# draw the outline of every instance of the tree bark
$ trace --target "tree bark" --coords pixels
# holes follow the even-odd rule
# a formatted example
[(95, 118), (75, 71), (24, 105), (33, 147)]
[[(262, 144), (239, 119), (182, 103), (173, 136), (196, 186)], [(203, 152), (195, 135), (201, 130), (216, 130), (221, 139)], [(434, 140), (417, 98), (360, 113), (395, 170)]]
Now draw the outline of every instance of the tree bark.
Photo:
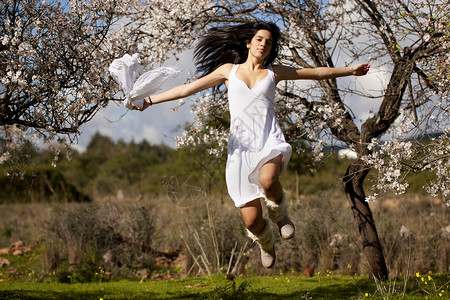
[(343, 179), (344, 181), (345, 193), (350, 203), (353, 214), (358, 226), (362, 242), (363, 252), (368, 264), (370, 275), (378, 279), (388, 279), (388, 273), (382, 249), (371, 210), (368, 204), (365, 200), (365, 195), (363, 187), (363, 182), (369, 171), (369, 167), (362, 161), (358, 159), (348, 167), (348, 168)]

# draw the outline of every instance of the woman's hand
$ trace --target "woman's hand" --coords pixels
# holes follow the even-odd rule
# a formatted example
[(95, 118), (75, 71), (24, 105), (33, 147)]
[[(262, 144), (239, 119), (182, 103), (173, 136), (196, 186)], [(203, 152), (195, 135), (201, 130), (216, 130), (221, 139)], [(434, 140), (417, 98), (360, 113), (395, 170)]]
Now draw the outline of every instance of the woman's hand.
[(143, 111), (148, 108), (148, 107), (152, 105), (152, 101), (151, 101), (150, 97), (148, 97), (144, 98), (143, 108), (142, 106), (142, 108), (136, 107), (138, 106), (133, 106), (133, 110), (136, 110)]
[(370, 68), (370, 64), (368, 63), (362, 63), (364, 64), (359, 64), (354, 67), (353, 75), (358, 76), (362, 76), (367, 74)]

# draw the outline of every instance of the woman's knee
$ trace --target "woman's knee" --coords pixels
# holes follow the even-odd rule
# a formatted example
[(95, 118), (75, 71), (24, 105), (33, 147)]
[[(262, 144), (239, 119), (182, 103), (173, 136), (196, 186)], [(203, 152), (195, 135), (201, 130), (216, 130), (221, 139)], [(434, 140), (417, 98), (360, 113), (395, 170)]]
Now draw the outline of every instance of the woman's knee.
[(259, 233), (264, 227), (265, 225), (263, 218), (263, 214), (260, 199), (256, 199), (246, 204), (241, 208), (241, 212), (243, 219), (245, 225), (248, 230), (255, 234)]
[(276, 174), (266, 172), (268, 173), (260, 173), (259, 176), (259, 181), (264, 190), (270, 190), (273, 186), (278, 184), (279, 182), (279, 178)]
[(259, 181), (264, 190), (271, 190), (273, 186), (278, 186), (279, 184), (279, 177), (281, 173), (282, 167), (282, 156), (280, 153), (280, 155), (272, 159), (262, 166), (259, 172)]

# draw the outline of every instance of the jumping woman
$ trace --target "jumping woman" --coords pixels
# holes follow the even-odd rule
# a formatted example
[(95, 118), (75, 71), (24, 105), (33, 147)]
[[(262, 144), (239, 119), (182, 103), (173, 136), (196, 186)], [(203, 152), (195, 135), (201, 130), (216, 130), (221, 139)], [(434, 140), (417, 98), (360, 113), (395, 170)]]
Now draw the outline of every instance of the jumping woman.
[[(288, 215), (288, 205), (279, 178), (290, 158), (292, 149), (286, 142), (284, 136), (275, 116), (274, 103), (276, 85), (281, 81), (302, 79), (321, 80), (353, 75), (358, 76), (365, 75), (371, 66), (367, 63), (359, 64), (351, 67), (335, 68), (324, 67), (299, 69), (281, 65), (272, 65), (280, 49), (280, 31), (274, 23), (253, 22), (240, 25), (213, 28), (200, 40), (195, 51), (195, 61), (198, 71), (202, 77), (190, 83), (178, 86), (167, 91), (144, 99), (144, 106), (138, 109), (142, 111), (155, 104), (187, 97), (201, 91), (223, 84), (227, 87), (231, 119), (226, 170), (226, 181), (229, 194), (236, 206), (240, 209), (249, 237), (260, 245), (262, 265), (270, 269), (275, 262), (274, 236), (270, 220), (277, 225), (279, 233), (283, 239), (291, 239), (295, 233), (295, 227)], [(269, 219), (264, 216), (260, 198), (266, 202)]]

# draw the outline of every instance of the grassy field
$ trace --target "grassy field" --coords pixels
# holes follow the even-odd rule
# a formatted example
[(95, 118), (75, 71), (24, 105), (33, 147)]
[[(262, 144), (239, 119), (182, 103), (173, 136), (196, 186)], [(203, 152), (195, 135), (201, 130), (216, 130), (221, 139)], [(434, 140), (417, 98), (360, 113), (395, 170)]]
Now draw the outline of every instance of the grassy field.
[[(257, 246), (248, 242), (242, 227), (242, 221), (238, 211), (226, 201), (219, 198), (211, 199), (199, 192), (183, 197), (172, 197), (126, 201), (56, 204), (50, 203), (0, 204), (0, 248), (8, 252), (0, 255), (10, 263), (0, 268), (0, 299), (254, 299), (450, 299), (449, 280), (449, 241), (446, 232), (449, 211), (441, 203), (429, 198), (409, 196), (407, 200), (385, 198), (371, 204), (384, 248), (391, 279), (385, 283), (379, 284), (367, 277), (367, 263), (359, 248), (358, 233), (345, 199), (335, 193), (305, 196), (290, 193), (291, 215), (297, 226), (296, 238), (277, 243), (277, 265), (271, 270), (262, 269)], [(224, 273), (234, 265), (238, 276), (234, 281), (226, 280)], [(21, 255), (13, 255), (13, 246), (16, 241), (23, 241), (25, 246)], [(413, 231), (412, 238), (404, 239), (399, 233), (404, 224)], [(331, 240), (340, 236), (342, 240), (338, 247), (332, 246)], [(404, 274), (410, 274), (407, 283), (403, 282)], [(188, 279), (180, 279), (189, 274)], [(314, 275), (307, 278), (303, 274)]]
[[(219, 167), (216, 161), (208, 161), (202, 152), (172, 151), (163, 147), (140, 144), (115, 143), (99, 136), (84, 154), (74, 155), (73, 159), (54, 168), (49, 166), (54, 159), (54, 153), (44, 153), (34, 160), (35, 167), (25, 167), (18, 182), (5, 175), (3, 179), (3, 193), (0, 197), (0, 299), (301, 299), (449, 299), (450, 243), (450, 212), (443, 199), (430, 197), (420, 192), (428, 177), (414, 177), (408, 195), (385, 195), (369, 205), (373, 213), (391, 279), (380, 284), (368, 278), (370, 271), (362, 251), (359, 231), (339, 180), (350, 162), (336, 159), (327, 160), (311, 174), (307, 157), (293, 157), (282, 181), (290, 205), (289, 214), (296, 226), (296, 236), (290, 240), (277, 242), (277, 264), (269, 271), (261, 266), (259, 248), (247, 238), (240, 213), (229, 198), (223, 179), (224, 160)], [(93, 202), (76, 202), (81, 198), (69, 192), (74, 185)], [(239, 276), (232, 281), (226, 279), (225, 272)], [(367, 193), (376, 181), (366, 180)], [(6, 168), (0, 175), (10, 173)], [(404, 283), (405, 274), (410, 275)]]
[[(402, 296), (405, 285), (403, 281), (391, 282), (376, 285), (374, 281), (364, 277), (357, 277), (333, 275), (329, 276), (316, 276), (308, 279), (302, 276), (274, 276), (226, 279), (224, 275), (214, 275), (214, 276), (162, 281), (131, 281), (125, 280), (113, 282), (64, 284), (58, 283), (12, 282), (0, 282), (0, 299), (138, 299), (423, 299), (428, 298), (449, 299), (448, 275), (436, 275), (428, 282), (428, 275), (420, 277), (410, 277), (406, 288), (406, 296)], [(421, 281), (422, 277), (426, 280)]]

